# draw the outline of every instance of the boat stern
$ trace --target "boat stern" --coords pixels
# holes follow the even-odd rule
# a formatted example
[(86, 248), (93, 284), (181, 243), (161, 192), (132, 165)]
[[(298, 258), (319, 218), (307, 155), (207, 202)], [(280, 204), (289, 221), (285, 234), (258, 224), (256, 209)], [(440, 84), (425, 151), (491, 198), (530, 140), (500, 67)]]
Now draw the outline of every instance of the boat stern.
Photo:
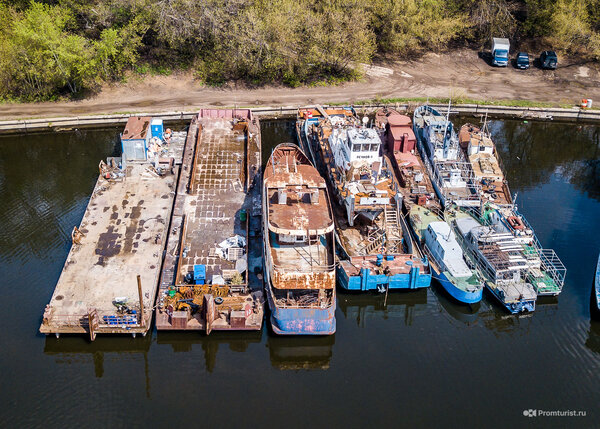
[(315, 308), (284, 308), (272, 307), (270, 321), (274, 332), (279, 335), (329, 335), (334, 334), (336, 330), (335, 305), (331, 305), (330, 307), (325, 309)]

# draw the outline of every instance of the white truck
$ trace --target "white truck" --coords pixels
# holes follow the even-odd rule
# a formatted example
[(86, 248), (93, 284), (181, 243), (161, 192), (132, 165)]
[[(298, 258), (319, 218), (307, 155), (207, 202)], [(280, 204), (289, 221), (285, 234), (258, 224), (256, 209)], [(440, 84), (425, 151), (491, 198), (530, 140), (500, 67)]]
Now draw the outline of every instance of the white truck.
[(492, 59), (493, 65), (502, 67), (506, 67), (508, 64), (508, 58), (510, 46), (510, 41), (506, 38), (492, 38)]

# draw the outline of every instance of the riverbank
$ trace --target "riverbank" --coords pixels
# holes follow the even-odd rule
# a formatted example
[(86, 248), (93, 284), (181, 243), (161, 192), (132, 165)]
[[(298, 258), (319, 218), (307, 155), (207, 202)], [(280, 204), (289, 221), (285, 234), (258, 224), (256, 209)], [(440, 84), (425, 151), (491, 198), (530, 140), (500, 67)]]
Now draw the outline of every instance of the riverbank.
[[(167, 123), (185, 123), (198, 113), (197, 111), (188, 110), (182, 111), (127, 113), (104, 115), (93, 115), (24, 119), (16, 119), (0, 121), (0, 135), (33, 132), (62, 131), (74, 129), (107, 127), (126, 123), (129, 116), (156, 116), (161, 118)], [(600, 122), (600, 110), (591, 110), (576, 108), (531, 107), (506, 106), (487, 104), (452, 104), (451, 113), (472, 116), (487, 115), (491, 117), (542, 120), (552, 120)], [(269, 107), (257, 107), (252, 109), (254, 115), (263, 118), (295, 118), (299, 106), (271, 106)], [(403, 103), (370, 103), (354, 105), (355, 109), (363, 114), (374, 113), (379, 107), (392, 107), (400, 111), (411, 113), (415, 107), (423, 103), (423, 100)], [(431, 103), (429, 104), (443, 112), (447, 108), (447, 104)]]
[(430, 53), (415, 61), (399, 61), (366, 67), (364, 80), (332, 86), (316, 86), (292, 88), (279, 86), (249, 87), (244, 84), (231, 83), (219, 88), (202, 85), (191, 73), (177, 73), (167, 76), (132, 77), (125, 83), (105, 87), (95, 96), (84, 100), (36, 103), (0, 103), (0, 120), (14, 119), (87, 116), (94, 114), (112, 114), (196, 111), (204, 107), (225, 107), (298, 106), (314, 104), (347, 103), (357, 104), (362, 100), (449, 98), (484, 103), (490, 102), (555, 107), (577, 106), (582, 98), (591, 98), (600, 102), (600, 66), (595, 63), (560, 57), (558, 69), (554, 71), (533, 68), (523, 71), (510, 67), (502, 68), (491, 67), (475, 50), (462, 49), (443, 54)]

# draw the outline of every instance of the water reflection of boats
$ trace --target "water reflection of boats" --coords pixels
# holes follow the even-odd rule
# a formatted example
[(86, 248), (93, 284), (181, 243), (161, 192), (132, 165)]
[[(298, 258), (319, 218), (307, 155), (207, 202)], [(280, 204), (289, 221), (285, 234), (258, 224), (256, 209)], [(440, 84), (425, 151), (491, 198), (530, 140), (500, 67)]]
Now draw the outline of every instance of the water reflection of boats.
[(152, 340), (151, 336), (127, 340), (121, 338), (117, 339), (113, 337), (109, 336), (98, 337), (95, 341), (91, 342), (86, 338), (77, 336), (60, 338), (46, 337), (44, 348), (44, 353), (47, 355), (56, 356), (56, 363), (69, 364), (78, 363), (89, 358), (93, 361), (95, 376), (101, 379), (104, 373), (104, 362), (107, 355), (117, 355), (119, 361), (130, 360), (138, 360), (142, 358), (144, 362), (144, 370), (146, 378), (146, 390), (149, 395), (148, 354)]
[(310, 370), (324, 370), (329, 368), (330, 362), (333, 352), (333, 346), (335, 342), (335, 335), (312, 337), (290, 337), (270, 335), (267, 340), (270, 358), (272, 366), (281, 370), (297, 370), (301, 369)]
[(584, 345), (590, 350), (595, 353), (600, 354), (600, 321), (594, 320), (590, 320), (590, 327), (588, 333), (588, 337)]
[(456, 303), (442, 286), (438, 284), (433, 284), (432, 290), (436, 296), (437, 300), (448, 314), (459, 322), (469, 325), (476, 323), (479, 318), (479, 311), (481, 307), (480, 302), (468, 305), (461, 305)]
[(258, 331), (240, 331), (214, 332), (209, 336), (192, 336), (181, 331), (166, 331), (160, 332), (157, 336), (157, 344), (164, 344), (171, 345), (174, 353), (176, 353), (192, 351), (192, 346), (200, 344), (204, 352), (205, 364), (205, 368), (209, 373), (214, 370), (217, 359), (217, 353), (221, 344), (228, 345), (230, 350), (239, 353), (246, 352), (250, 344), (260, 343), (262, 336), (262, 330)]
[(385, 295), (362, 294), (358, 294), (350, 292), (338, 292), (338, 306), (346, 319), (350, 320), (354, 319), (359, 327), (364, 328), (366, 319), (378, 316), (386, 318), (393, 317), (402, 317), (406, 326), (412, 325), (413, 319), (417, 311), (421, 309), (425, 312), (427, 301), (427, 289), (419, 289), (414, 291), (389, 294), (386, 299)]
[(518, 329), (522, 329), (527, 326), (524, 324), (530, 324), (533, 319), (533, 313), (522, 313), (515, 315), (508, 314), (505, 312), (495, 308), (494, 306), (490, 306), (487, 310), (479, 311), (479, 317), (483, 322), (485, 327), (496, 334), (502, 334), (514, 332)]

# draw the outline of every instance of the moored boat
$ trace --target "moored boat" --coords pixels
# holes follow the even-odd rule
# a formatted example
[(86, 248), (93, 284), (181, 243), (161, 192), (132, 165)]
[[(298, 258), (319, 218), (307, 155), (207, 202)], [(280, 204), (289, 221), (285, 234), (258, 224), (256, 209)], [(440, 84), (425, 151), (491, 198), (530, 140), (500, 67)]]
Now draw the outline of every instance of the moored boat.
[(501, 205), (512, 204), (512, 199), (501, 161), (497, 153), (496, 147), (487, 128), (487, 121), (481, 128), (469, 123), (463, 125), (460, 130), (459, 135), (459, 141), (461, 149), (470, 163), (476, 182), (481, 188), (481, 193), (483, 201), (490, 201)]
[(481, 191), (481, 185), (477, 182), (470, 164), (460, 148), (458, 137), (451, 121), (429, 105), (424, 105), (416, 108), (413, 117), (413, 126), (417, 141), (418, 148), (424, 161), (436, 192), (443, 206), (448, 206), (453, 203), (459, 206), (478, 207), (480, 203)]
[(263, 182), (263, 230), (266, 296), (271, 312), (270, 322), (275, 333), (287, 335), (294, 334), (316, 335), (331, 334), (335, 333), (335, 283), (334, 222), (326, 184), (304, 153), (296, 145), (284, 143), (276, 146), (265, 168)]
[(528, 280), (534, 287), (538, 295), (545, 296), (557, 296), (562, 290), (566, 276), (566, 268), (554, 250), (543, 248), (532, 227), (526, 219), (517, 209), (515, 204), (502, 206), (494, 203), (485, 203), (481, 212), (480, 222), (492, 226), (498, 232), (510, 234), (514, 240), (522, 245), (523, 253), (527, 260), (528, 267), (527, 274)]
[(526, 274), (528, 269), (527, 260), (522, 251), (522, 246), (509, 234), (499, 232), (490, 226), (482, 225), (479, 220), (467, 212), (460, 210), (449, 210), (446, 214), (447, 220), (453, 227), (462, 241), (463, 247), (484, 277), (486, 289), (512, 314), (528, 311), (534, 311), (537, 298), (537, 293), (528, 280)]
[(376, 290), (382, 292), (392, 289), (414, 289), (430, 286), (431, 274), (427, 260), (413, 243), (405, 222), (401, 214), (402, 198), (391, 161), (383, 152), (380, 136), (376, 129), (365, 126), (367, 121), (362, 121), (350, 110), (322, 110), (315, 125), (302, 134), (300, 130), (307, 130), (306, 121), (298, 124), (299, 136), (313, 155), (323, 174), (329, 181), (335, 206), (345, 214), (336, 218), (336, 227), (339, 259), (338, 270), (339, 285), (344, 289), (361, 291)]
[(421, 157), (416, 148), (416, 141), (410, 118), (392, 109), (380, 109), (376, 114), (376, 125), (382, 132), (387, 152), (390, 156), (400, 185), (399, 191), (403, 196), (403, 207), (408, 216), (409, 222), (418, 240), (416, 244), (421, 246), (430, 263), (433, 276), (452, 297), (462, 303), (473, 304), (481, 300), (483, 286), (476, 273), (467, 266), (462, 250), (449, 227), (441, 215), (441, 207)]
[(476, 270), (472, 269), (468, 264), (461, 246), (451, 228), (444, 219), (442, 214), (434, 208), (414, 205), (409, 214), (409, 222), (422, 247), (430, 262), (433, 276), (448, 293), (452, 297), (461, 303), (472, 304), (481, 301), (483, 288), (482, 280)]

